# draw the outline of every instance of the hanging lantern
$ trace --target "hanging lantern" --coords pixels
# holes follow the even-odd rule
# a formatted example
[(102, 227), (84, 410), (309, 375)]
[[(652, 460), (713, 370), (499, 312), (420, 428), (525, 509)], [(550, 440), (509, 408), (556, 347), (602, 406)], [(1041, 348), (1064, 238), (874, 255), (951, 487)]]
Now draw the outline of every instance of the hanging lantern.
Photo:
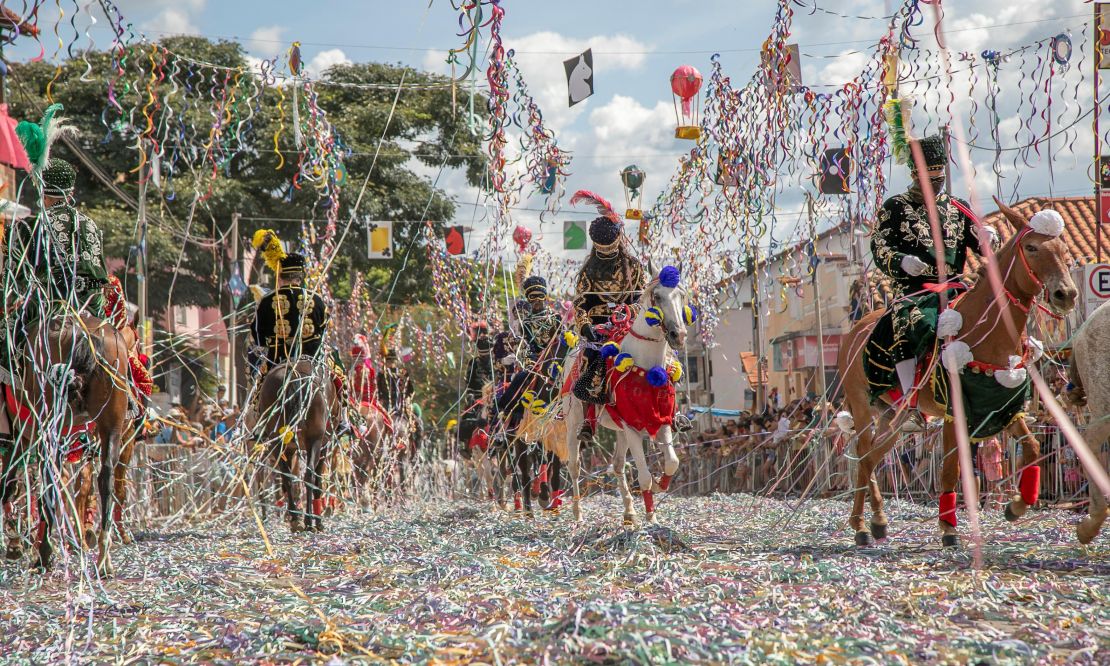
[(700, 100), (699, 93), (703, 78), (696, 68), (690, 65), (684, 65), (677, 68), (671, 76), (671, 85), (675, 106), (678, 125), (675, 132), (675, 137), (681, 139), (697, 140), (700, 136), (699, 116)]
[(632, 220), (641, 220), (644, 214), (640, 208), (642, 199), (642, 188), (645, 178), (645, 173), (634, 164), (626, 167), (619, 173), (623, 184), (626, 202), (626, 209), (625, 218)]

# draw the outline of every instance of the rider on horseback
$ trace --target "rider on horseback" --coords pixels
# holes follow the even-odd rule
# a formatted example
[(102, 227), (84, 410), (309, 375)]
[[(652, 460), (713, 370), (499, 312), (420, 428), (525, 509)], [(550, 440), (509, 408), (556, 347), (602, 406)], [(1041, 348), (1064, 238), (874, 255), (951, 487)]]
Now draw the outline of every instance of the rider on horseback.
[[(935, 135), (918, 141), (926, 170), (919, 172), (916, 161), (906, 148), (894, 151), (902, 164), (908, 159), (912, 181), (909, 190), (885, 200), (871, 242), (872, 253), (877, 267), (890, 278), (897, 299), (876, 325), (867, 347), (868, 377), (876, 398), (892, 386), (900, 387), (889, 392), (896, 405), (916, 406), (917, 363), (933, 349), (938, 333), (939, 294), (943, 291), (953, 296), (967, 287), (958, 278), (964, 271), (968, 250), (984, 255), (984, 241), (996, 245), (997, 235), (993, 228), (982, 226), (985, 235), (981, 237), (976, 228), (979, 224), (968, 203), (942, 191), (948, 157), (944, 137)], [(922, 184), (926, 179), (930, 182), (943, 248), (946, 282), (937, 285), (937, 254)], [(943, 324), (939, 333), (941, 337), (952, 334)], [(921, 423), (914, 420), (909, 428), (919, 430)]]
[(307, 357), (314, 362), (322, 360), (323, 340), (329, 324), (329, 317), (325, 301), (319, 294), (305, 286), (305, 257), (298, 253), (285, 254), (275, 233), (269, 230), (259, 230), (254, 237), (254, 246), (261, 250), (267, 264), (276, 274), (275, 289), (258, 300), (251, 328), (254, 345), (252, 356), (258, 361), (254, 371), (258, 372), (256, 379), (258, 387), (270, 369), (277, 365)]
[[(583, 200), (593, 203), (601, 214), (591, 222), (589, 233), (593, 246), (577, 277), (577, 295), (574, 300), (575, 318), (582, 341), (584, 366), (573, 388), (574, 396), (586, 404), (586, 416), (578, 434), (579, 441), (587, 442), (592, 441), (596, 427), (596, 405), (606, 404), (609, 398), (605, 380), (605, 360), (600, 353), (601, 346), (607, 341), (607, 326), (618, 305), (636, 309), (647, 281), (643, 267), (638, 259), (633, 256), (623, 232), (623, 224), (606, 200), (585, 190), (576, 193), (570, 203)], [(570, 333), (567, 342), (574, 345), (574, 336)]]

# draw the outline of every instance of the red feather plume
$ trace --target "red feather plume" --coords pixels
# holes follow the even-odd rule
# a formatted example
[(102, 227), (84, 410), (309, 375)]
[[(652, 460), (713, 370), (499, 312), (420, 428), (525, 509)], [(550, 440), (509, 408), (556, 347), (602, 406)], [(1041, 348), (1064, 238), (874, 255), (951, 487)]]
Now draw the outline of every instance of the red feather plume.
[(589, 203), (595, 206), (600, 214), (616, 222), (622, 221), (613, 208), (609, 201), (599, 195), (587, 190), (579, 190), (569, 199), (572, 206), (581, 201)]

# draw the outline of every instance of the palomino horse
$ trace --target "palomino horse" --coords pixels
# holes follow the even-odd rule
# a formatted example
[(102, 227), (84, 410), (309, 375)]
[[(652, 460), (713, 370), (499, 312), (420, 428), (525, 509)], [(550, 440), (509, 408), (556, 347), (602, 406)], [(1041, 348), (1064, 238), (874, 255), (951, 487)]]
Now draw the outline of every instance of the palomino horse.
[[(328, 446), (334, 424), (333, 416), (338, 400), (334, 385), (325, 366), (306, 359), (274, 366), (266, 375), (259, 390), (258, 411), (262, 437), (277, 461), (291, 532), (307, 530), (322, 531), (323, 494), (323, 478)], [(305, 454), (306, 461), (304, 477), (306, 512), (299, 510), (294, 474), (295, 460), (302, 450)]]
[[(9, 511), (8, 502), (18, 481), (20, 461), (39, 459), (40, 507), (42, 519), (38, 535), (38, 566), (45, 570), (50, 568), (54, 551), (50, 535), (63, 505), (62, 456), (71, 434), (85, 428), (90, 439), (99, 445), (100, 468), (97, 476), (100, 510), (97, 571), (106, 577), (112, 574), (110, 552), (111, 533), (110, 524), (113, 513), (113, 472), (119, 461), (127, 401), (129, 371), (126, 346), (119, 333), (106, 322), (91, 316), (76, 317), (64, 317), (32, 331), (28, 338), (20, 385), (7, 396), (8, 416), (16, 433), (15, 444), (4, 463), (3, 475), (0, 479), (0, 506)], [(17, 557), (20, 552), (9, 543), (8, 555)]]
[[(1091, 446), (1104, 448), (1110, 445), (1110, 359), (1106, 350), (1110, 349), (1110, 304), (1105, 303), (1093, 312), (1073, 338), (1072, 345), (1073, 354), (1069, 366), (1069, 380), (1086, 394), (1086, 405), (1089, 411), (1088, 426), (1084, 437)], [(1107, 497), (1088, 473), (1090, 500), (1087, 517), (1077, 525), (1077, 537), (1081, 543), (1088, 544), (1098, 535), (1108, 515)]]
[[(952, 306), (963, 318), (957, 339), (967, 344), (974, 359), (986, 367), (1005, 369), (1012, 367), (1011, 357), (1025, 358), (1023, 335), (1031, 307), (1042, 307), (1036, 303), (1042, 292), (1047, 294), (1048, 309), (1058, 314), (1073, 309), (1077, 293), (1068, 271), (1066, 245), (1060, 238), (1035, 232), (1022, 215), (994, 199), (1016, 233), (995, 255), (1005, 293), (996, 294), (985, 266), (974, 287)], [(883, 511), (883, 500), (873, 470), (897, 441), (899, 429), (909, 415), (907, 410), (895, 411), (885, 399), (872, 405), (862, 352), (882, 309), (861, 318), (842, 342), (838, 360), (851, 420), (837, 416), (842, 429), (857, 431), (857, 476), (853, 508), (849, 520), (857, 544), (864, 545), (887, 534), (888, 519)], [(956, 526), (956, 490), (959, 473), (959, 460), (956, 453), (956, 424), (950, 421), (944, 425), (939, 526), (944, 546), (956, 546), (959, 542)], [(1039, 444), (1023, 418), (1015, 418), (1006, 429), (1022, 442), (1021, 493), (1006, 507), (1006, 517), (1012, 521), (1022, 516), (1039, 495)], [(920, 390), (917, 408), (923, 415), (944, 418), (946, 409), (935, 400), (932, 389)], [(863, 504), (868, 492), (872, 513), (869, 533), (864, 529)], [(975, 433), (980, 423), (968, 423), (969, 430)]]
[[(654, 522), (654, 492), (666, 491), (680, 463), (674, 449), (671, 422), (674, 404), (674, 386), (666, 368), (676, 363), (670, 350), (682, 350), (686, 340), (686, 309), (685, 290), (677, 285), (677, 271), (668, 266), (660, 273), (661, 277), (670, 269), (675, 280), (664, 280), (674, 286), (666, 286), (655, 278), (644, 291), (639, 303), (639, 311), (623, 338), (619, 340), (620, 354), (617, 359), (630, 358), (633, 366), (621, 375), (613, 371), (610, 376), (611, 405), (597, 408), (598, 423), (618, 434), (613, 461), (624, 506), (624, 521), (627, 526), (635, 522), (633, 499), (623, 472), (627, 452), (631, 451), (638, 473), (638, 482), (642, 493), (647, 521)], [(578, 430), (585, 417), (584, 406), (569, 390), (580, 354), (577, 350), (568, 357), (563, 378), (563, 411), (566, 423), (572, 503), (575, 520), (580, 520), (580, 472)], [(654, 481), (646, 460), (642, 439), (646, 436), (664, 448), (664, 473), (658, 483)], [(661, 419), (642, 430), (631, 427), (627, 421), (646, 409)], [(649, 374), (655, 377), (664, 372), (662, 384), (653, 390), (645, 381)], [(617, 382), (642, 381), (642, 386), (633, 385), (626, 391), (617, 390)], [(667, 391), (670, 395), (668, 408), (666, 397)], [(648, 312), (655, 323), (649, 323)]]

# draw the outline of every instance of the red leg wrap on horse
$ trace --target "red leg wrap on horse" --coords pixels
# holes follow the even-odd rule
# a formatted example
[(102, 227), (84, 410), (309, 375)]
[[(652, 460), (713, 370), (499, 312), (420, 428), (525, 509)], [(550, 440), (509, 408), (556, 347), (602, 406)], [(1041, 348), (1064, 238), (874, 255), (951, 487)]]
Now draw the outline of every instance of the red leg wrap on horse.
[(551, 498), (550, 507), (553, 509), (561, 507), (562, 503), (561, 497), (564, 491), (561, 490), (553, 491)]
[(324, 506), (324, 499), (314, 499), (312, 502), (312, 511), (313, 515), (317, 516), (321, 516), (323, 514)]
[(957, 516), (956, 512), (957, 500), (957, 495), (954, 491), (940, 494), (939, 503), (940, 510), (939, 515), (940, 520), (947, 523), (953, 527), (957, 527)]
[(540, 493), (543, 480), (538, 476), (532, 480), (532, 494), (537, 495)]
[(642, 493), (645, 510), (646, 513), (650, 514), (654, 512), (654, 503), (653, 492), (650, 490), (643, 490)]
[(42, 543), (46, 533), (46, 525), (45, 521), (39, 521), (37, 525), (36, 535), (36, 542), (35, 544), (37, 548)]
[(661, 490), (666, 491), (668, 490), (672, 479), (672, 476), (668, 474), (665, 474), (660, 477), (659, 484)]
[(336, 509), (338, 505), (338, 497), (333, 496), (328, 499), (328, 507), (332, 509)]
[(1023, 469), (1021, 475), (1019, 484), (1020, 494), (1022, 499), (1025, 504), (1031, 506), (1035, 504), (1039, 496), (1040, 485), (1041, 469), (1038, 465), (1032, 465)]
[(541, 464), (539, 470), (538, 479), (540, 483), (546, 483), (548, 480), (548, 464)]
[(518, 511), (522, 510), (523, 507), (522, 502), (522, 498), (520, 493), (515, 493), (514, 498), (514, 509)]
[(113, 508), (113, 519), (116, 524), (122, 524), (122, 505), (116, 504)]

